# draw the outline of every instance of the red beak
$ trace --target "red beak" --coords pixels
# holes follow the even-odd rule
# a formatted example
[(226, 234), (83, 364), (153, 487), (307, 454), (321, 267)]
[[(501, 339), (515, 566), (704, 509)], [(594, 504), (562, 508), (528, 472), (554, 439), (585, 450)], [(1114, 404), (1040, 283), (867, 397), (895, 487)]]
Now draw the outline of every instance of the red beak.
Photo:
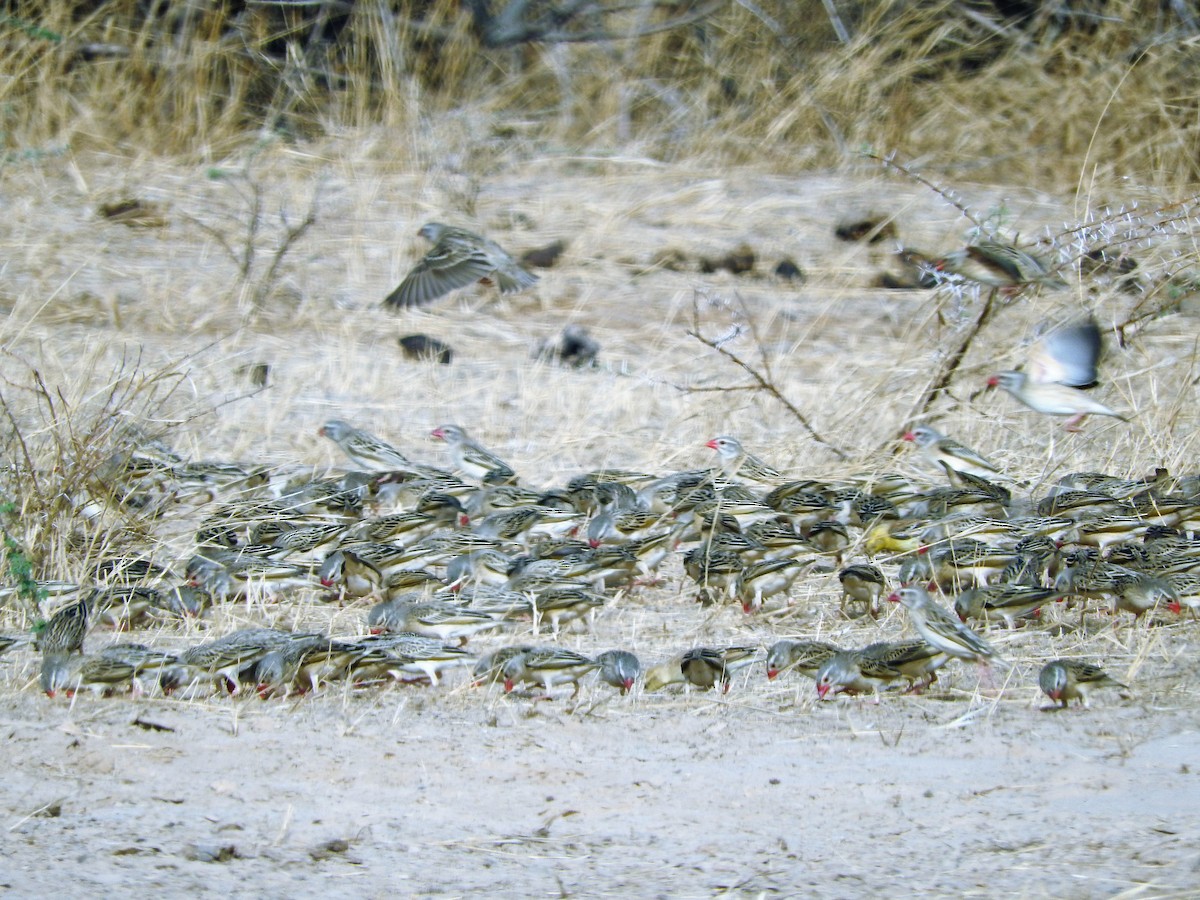
[(987, 381), (987, 385), (990, 389), (999, 385), (999, 380), (997, 376), (991, 376)]
[(824, 699), (829, 690), (830, 685), (822, 683), (818, 683), (816, 687), (819, 697), (819, 698)]
[(892, 593), (886, 598), (890, 602), (900, 602), (900, 598), (898, 593)]
[(914, 432), (909, 431), (902, 436), (902, 440), (909, 441), (915, 441), (916, 439)]
[(773, 680), (779, 675), (779, 669), (769, 668), (767, 670), (767, 676), (769, 680)]
[(706, 442), (705, 446), (711, 449), (716, 450), (718, 445), (715, 439), (713, 439)]

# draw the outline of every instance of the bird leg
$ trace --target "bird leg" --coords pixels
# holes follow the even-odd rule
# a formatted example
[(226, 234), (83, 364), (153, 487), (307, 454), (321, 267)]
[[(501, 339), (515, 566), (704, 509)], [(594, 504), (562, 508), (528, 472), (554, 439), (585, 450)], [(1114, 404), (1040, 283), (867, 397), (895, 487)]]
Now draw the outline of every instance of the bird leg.
[(1078, 433), (1083, 430), (1081, 424), (1088, 414), (1084, 413), (1071, 416), (1064, 425), (1064, 431), (1071, 433)]

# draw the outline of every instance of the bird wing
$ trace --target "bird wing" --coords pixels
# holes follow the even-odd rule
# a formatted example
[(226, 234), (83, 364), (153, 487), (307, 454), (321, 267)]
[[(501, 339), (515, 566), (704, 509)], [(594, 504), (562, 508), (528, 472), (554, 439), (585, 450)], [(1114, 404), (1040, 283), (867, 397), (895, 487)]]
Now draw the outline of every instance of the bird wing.
[(485, 249), (468, 242), (455, 239), (444, 239), (422, 258), (396, 289), (384, 300), (384, 305), (393, 308), (403, 308), (426, 304), (454, 290), (467, 286), (493, 274), (497, 267), (496, 261)]
[(1029, 364), (1029, 377), (1037, 383), (1059, 383), (1074, 387), (1088, 387), (1097, 381), (1097, 367), (1102, 350), (1102, 338), (1100, 330), (1094, 319), (1088, 318), (1048, 333), (1031, 350)]

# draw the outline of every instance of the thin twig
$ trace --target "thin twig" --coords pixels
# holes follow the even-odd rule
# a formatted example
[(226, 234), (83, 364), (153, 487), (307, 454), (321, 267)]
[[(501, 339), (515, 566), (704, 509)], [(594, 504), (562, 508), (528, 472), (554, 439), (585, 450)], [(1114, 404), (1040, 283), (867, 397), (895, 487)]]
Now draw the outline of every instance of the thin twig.
[(288, 226), (286, 216), (282, 211), (280, 215), (281, 222), (287, 227), (284, 237), (272, 255), (271, 261), (258, 286), (254, 293), (254, 305), (259, 306), (269, 288), (274, 282), (278, 268), (295, 243), (300, 240), (317, 219), (317, 212), (320, 186), (314, 192), (304, 219), (294, 226)]
[(762, 360), (762, 372), (715, 340), (701, 334), (698, 307), (694, 300), (693, 307), (693, 328), (686, 333), (739, 367), (753, 379), (754, 385), (735, 386), (728, 388), (711, 388), (707, 390), (724, 390), (737, 391), (751, 389), (765, 392), (777, 400), (800, 424), (811, 438), (827, 448), (843, 461), (849, 458), (847, 453), (827, 440), (817, 432), (803, 412), (798, 409), (776, 386), (768, 364), (765, 348), (752, 327), (751, 331)]
[(990, 320), (996, 308), (995, 301), (997, 290), (993, 288), (987, 295), (982, 308), (978, 316), (953, 352), (944, 360), (937, 376), (923, 395), (905, 421), (912, 422), (923, 418), (939, 395), (948, 389), (963, 359), (976, 337)]
[(896, 155), (894, 151), (885, 157), (872, 153), (865, 154), (867, 158), (877, 161), (886, 168), (893, 169), (910, 179), (928, 188), (942, 198), (956, 209), (977, 228), (983, 228), (983, 221), (948, 189), (935, 183), (896, 160)]

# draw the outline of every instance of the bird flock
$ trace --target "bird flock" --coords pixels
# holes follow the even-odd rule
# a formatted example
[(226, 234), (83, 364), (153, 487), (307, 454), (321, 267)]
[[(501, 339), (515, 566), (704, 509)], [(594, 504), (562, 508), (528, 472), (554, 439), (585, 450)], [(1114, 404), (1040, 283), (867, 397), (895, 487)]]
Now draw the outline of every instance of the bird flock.
[[(708, 439), (712, 466), (669, 473), (603, 469), (579, 474), (560, 485), (532, 487), (509, 464), (454, 423), (439, 425), (430, 435), (445, 445), (449, 467), (421, 461), (349, 422), (334, 418), (318, 430), (345, 454), (347, 470), (316, 478), (225, 463), (187, 461), (159, 441), (134, 440), (108, 464), (114, 502), (141, 509), (190, 502), (203, 512), (190, 555), (181, 565), (140, 556), (105, 559), (92, 568), (93, 584), (42, 584), (61, 602), (31, 639), (41, 658), (39, 686), (50, 697), (79, 690), (282, 696), (321, 691), (332, 683), (442, 682), (457, 667), (476, 685), (528, 686), (548, 694), (592, 675), (623, 694), (681, 685), (729, 690), (733, 673), (761, 661), (770, 680), (794, 672), (814, 679), (817, 697), (929, 690), (949, 663), (1005, 667), (1004, 635), (1037, 627), (1043, 609), (1079, 609), (1078, 636), (1096, 605), (1146, 621), (1200, 607), (1200, 483), (1161, 471), (1133, 481), (1095, 472), (1071, 473), (1035, 496), (1014, 495), (1015, 481), (985, 457), (923, 422), (903, 434), (940, 474), (934, 484), (882, 472), (833, 480), (791, 478), (750, 452), (731, 434)], [(630, 647), (587, 656), (564, 645), (563, 634), (584, 631), (619, 597), (632, 604), (647, 587), (673, 581), (683, 602), (705, 610), (728, 604), (773, 636), (751, 644), (690, 647), (647, 669)], [(207, 615), (213, 606), (282, 607), (302, 591), (362, 611), (360, 633), (341, 635), (253, 626), (177, 651), (126, 642), (83, 653), (93, 630)], [(1075, 430), (1089, 414), (1125, 418), (1083, 391), (1096, 382), (1102, 335), (1093, 319), (1083, 319), (1051, 331), (1035, 345), (1023, 370), (1000, 372), (988, 381), (1038, 413), (1067, 417)], [(390, 309), (420, 305), (485, 278), (511, 293), (537, 281), (497, 244), (461, 229), (430, 222), (419, 232), (435, 246), (383, 303)], [(841, 647), (810, 635), (788, 633), (801, 585), (836, 573), (842, 596), (828, 614), (878, 622), (880, 640), (863, 647)], [(1031, 255), (990, 241), (949, 256), (936, 265), (997, 290), (1053, 281), (1053, 272)], [(1086, 659), (1046, 659), (1037, 682), (1054, 704), (1087, 703), (1094, 688), (1129, 690)], [(0, 653), (29, 641), (15, 634), (0, 638)], [(882, 616), (889, 604), (899, 604), (907, 616)]]
[[(1158, 472), (1146, 480), (1124, 480), (1095, 473), (1068, 475), (1040, 497), (1016, 500), (987, 459), (923, 424), (904, 436), (943, 471), (946, 483), (929, 485), (884, 472), (835, 482), (788, 478), (726, 434), (710, 439), (711, 467), (662, 474), (608, 469), (582, 473), (556, 487), (526, 488), (512, 466), (451, 423), (431, 431), (446, 447), (451, 469), (412, 459), (392, 444), (343, 420), (330, 420), (318, 432), (341, 447), (350, 467), (317, 479), (281, 478), (236, 465), (186, 462), (161, 444), (142, 444), (121, 460), (128, 503), (157, 491), (177, 502), (198, 497), (203, 516), (181, 579), (161, 562), (145, 557), (106, 559), (95, 567), (95, 586), (48, 585), (68, 598), (34, 635), (44, 693), (157, 691), (191, 697), (220, 692), (283, 696), (320, 691), (336, 681), (360, 686), (417, 680), (437, 685), (458, 667), (473, 684), (555, 691), (590, 675), (621, 692), (658, 691), (675, 684), (729, 690), (733, 673), (761, 661), (770, 680), (795, 672), (814, 679), (817, 696), (928, 690), (949, 663), (1007, 666), (994, 632), (1036, 627), (1040, 610), (1062, 603), (1080, 607), (1080, 630), (1095, 603), (1135, 616), (1180, 615), (1200, 605), (1200, 543), (1188, 536), (1200, 523), (1199, 486)], [(798, 583), (836, 572), (843, 596), (827, 612), (896, 630), (896, 617), (881, 617), (888, 600), (905, 609), (915, 637), (897, 632), (858, 649), (787, 632), (754, 644), (690, 647), (645, 670), (632, 646), (587, 657), (560, 640), (589, 626), (617, 596), (632, 604), (647, 586), (678, 579), (681, 602), (704, 610), (727, 604), (761, 629), (788, 628)], [(281, 608), (303, 591), (361, 611), (361, 633), (342, 635), (251, 626), (178, 651), (122, 642), (85, 655), (84, 644), (95, 629), (207, 615), (213, 606), (245, 603), (251, 609)], [(1125, 688), (1088, 660), (1048, 659), (1038, 682), (1054, 703), (1087, 702), (1090, 688)]]

